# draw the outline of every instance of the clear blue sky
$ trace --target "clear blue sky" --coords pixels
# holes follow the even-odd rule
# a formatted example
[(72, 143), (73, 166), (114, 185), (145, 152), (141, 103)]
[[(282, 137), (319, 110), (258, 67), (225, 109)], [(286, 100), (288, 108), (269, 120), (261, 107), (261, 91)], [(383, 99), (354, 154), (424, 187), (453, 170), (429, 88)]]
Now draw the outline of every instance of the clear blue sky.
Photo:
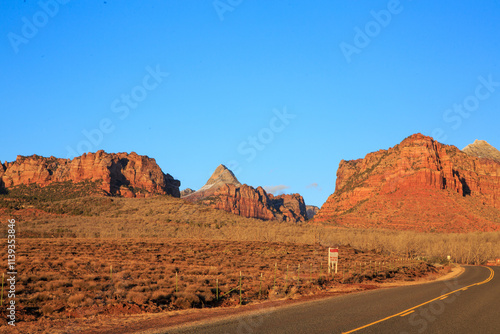
[(500, 99), (500, 3), (496, 1), (316, 1), (169, 1), (96, 1), (14, 0), (1, 2), (0, 78), (2, 139), (0, 161), (14, 161), (17, 154), (65, 157), (86, 151), (135, 152), (155, 158), (161, 168), (183, 182), (181, 188), (200, 188), (220, 163), (230, 166), (241, 182), (256, 186), (267, 186), (302, 194), (308, 204), (321, 205), (334, 190), (336, 171), (340, 160), (363, 158), (369, 152), (393, 146), (416, 131), (428, 135), (441, 132), (439, 141), (462, 148), (476, 139), (484, 139), (499, 149)]

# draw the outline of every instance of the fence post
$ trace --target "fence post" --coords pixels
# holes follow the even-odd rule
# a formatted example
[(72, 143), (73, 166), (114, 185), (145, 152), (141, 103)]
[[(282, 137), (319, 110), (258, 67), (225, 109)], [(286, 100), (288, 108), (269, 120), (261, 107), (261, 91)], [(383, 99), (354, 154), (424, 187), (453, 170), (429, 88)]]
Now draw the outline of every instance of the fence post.
[(218, 302), (219, 298), (219, 291), (218, 278), (216, 278), (216, 299)]
[(273, 289), (277, 288), (276, 287), (276, 283), (277, 267), (277, 262), (275, 262), (275, 269), (274, 278), (274, 282)]
[(3, 294), (4, 288), (4, 273), (2, 273), (2, 282), (1, 289), (0, 302), (0, 306), (3, 306), (3, 296), (4, 292)]
[(285, 277), (285, 285), (284, 292), (286, 295), (287, 284), (288, 278), (288, 274), (289, 266), (287, 263), (287, 267)]
[(259, 299), (261, 298), (262, 286), (262, 273), (260, 273), (260, 280), (259, 295)]
[(297, 274), (298, 286), (299, 288), (300, 286), (300, 264), (298, 264)]
[(239, 295), (240, 299), (239, 303), (241, 306), (242, 302), (242, 272), (240, 271), (239, 287)]
[(175, 291), (177, 294), (178, 290), (178, 274), (176, 271), (175, 276)]

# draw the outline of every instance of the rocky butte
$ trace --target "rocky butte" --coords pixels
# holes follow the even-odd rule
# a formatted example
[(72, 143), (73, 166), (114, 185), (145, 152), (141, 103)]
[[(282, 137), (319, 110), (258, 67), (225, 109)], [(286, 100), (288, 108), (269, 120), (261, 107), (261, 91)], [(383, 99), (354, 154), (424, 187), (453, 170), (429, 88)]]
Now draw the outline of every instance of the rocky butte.
[(478, 158), (476, 150), (465, 149), (461, 151), (454, 146), (445, 145), (421, 134), (414, 134), (392, 148), (367, 154), (363, 159), (340, 162), (337, 174), (335, 191), (322, 206), (314, 221), (341, 226), (368, 228), (407, 229), (422, 231), (463, 232), (500, 230), (500, 162), (489, 157)]
[(319, 212), (320, 208), (316, 206), (312, 205), (306, 205), (307, 219), (311, 219)]
[(473, 143), (466, 146), (462, 151), (471, 156), (474, 156), (479, 158), (483, 158), (490, 159), (500, 162), (500, 151), (495, 148), (485, 141), (476, 139)]
[(189, 194), (182, 198), (188, 201), (200, 203), (232, 213), (246, 217), (267, 220), (290, 221), (297, 222), (306, 220), (306, 207), (303, 198), (299, 194), (283, 195), (276, 196), (269, 194), (261, 187), (254, 188), (245, 184), (241, 184), (230, 170), (223, 165), (219, 165), (214, 172), (205, 185), (197, 191)]
[(0, 165), (0, 186), (7, 189), (21, 185), (30, 185), (35, 184), (42, 187), (56, 183), (70, 181), (75, 184), (90, 181), (96, 183), (100, 191), (107, 195), (130, 197), (143, 197), (155, 194), (167, 194), (176, 197), (180, 197), (179, 187), (181, 183), (168, 174), (164, 174), (154, 159), (134, 153), (107, 153), (101, 150), (95, 153), (87, 153), (73, 159), (60, 159), (53, 157), (43, 157), (35, 155), (29, 156), (18, 156), (14, 162), (6, 162)]

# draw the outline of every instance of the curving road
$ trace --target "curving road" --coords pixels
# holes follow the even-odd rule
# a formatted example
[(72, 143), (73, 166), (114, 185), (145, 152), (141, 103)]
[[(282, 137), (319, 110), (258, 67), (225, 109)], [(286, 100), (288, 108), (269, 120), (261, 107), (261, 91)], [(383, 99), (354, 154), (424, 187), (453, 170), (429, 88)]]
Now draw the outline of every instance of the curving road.
[(163, 333), (277, 333), (394, 333), (402, 334), (409, 333), (482, 333), (500, 333), (500, 267), (487, 268), (489, 267), (466, 266), (463, 274), (453, 279), (425, 284), (370, 291), (331, 298), (278, 308), (264, 310), (260, 312), (218, 321), (209, 324), (164, 331)]

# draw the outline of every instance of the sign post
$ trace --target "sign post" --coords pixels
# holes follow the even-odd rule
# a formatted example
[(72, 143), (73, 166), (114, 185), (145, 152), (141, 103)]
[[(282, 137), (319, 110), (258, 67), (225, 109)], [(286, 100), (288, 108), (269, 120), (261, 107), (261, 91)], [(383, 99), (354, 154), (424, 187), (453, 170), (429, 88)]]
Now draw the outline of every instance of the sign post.
[(328, 251), (328, 272), (330, 273), (333, 268), (334, 265), (335, 267), (335, 273), (337, 273), (338, 265), (338, 248), (329, 248)]

